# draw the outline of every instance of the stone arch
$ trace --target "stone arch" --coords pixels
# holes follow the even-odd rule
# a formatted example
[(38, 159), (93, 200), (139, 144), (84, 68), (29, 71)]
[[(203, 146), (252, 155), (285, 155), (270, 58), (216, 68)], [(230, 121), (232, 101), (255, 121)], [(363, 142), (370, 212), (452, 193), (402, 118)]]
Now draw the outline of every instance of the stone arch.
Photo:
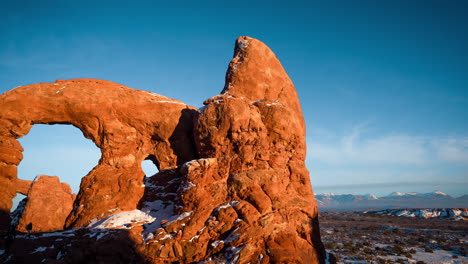
[[(0, 190), (0, 200), (1, 224), (4, 228), (9, 221), (8, 213), (12, 205), (12, 200), (20, 183), (17, 179), (17, 166), (22, 159), (22, 147), (16, 139), (26, 135), (34, 124), (70, 124), (80, 129), (85, 137), (92, 140), (101, 151), (102, 155), (98, 165), (83, 178), (73, 210), (66, 222), (66, 227), (79, 227), (85, 225), (95, 218), (101, 218), (111, 213), (108, 210), (123, 211), (135, 209), (144, 191), (142, 183), (144, 175), (140, 168), (140, 162), (150, 156), (155, 158), (160, 169), (170, 168), (194, 158), (194, 150), (188, 148), (193, 146), (192, 125), (180, 125), (181, 120), (191, 121), (197, 113), (195, 109), (179, 101), (144, 91), (134, 89), (112, 82), (90, 79), (58, 80), (54, 83), (42, 83), (19, 87), (0, 96)], [(188, 146), (184, 148), (174, 146), (173, 142)]]
[(80, 183), (82, 178), (89, 173), (90, 170), (98, 164), (101, 154), (100, 149), (96, 146), (94, 142), (84, 138), (80, 130), (72, 125), (51, 125), (35, 124), (31, 129), (28, 134), (18, 139), (24, 149), (23, 158), (18, 167), (17, 181), (18, 185), (16, 190), (17, 194), (14, 199), (11, 211), (13, 211), (22, 199), (26, 198), (32, 182), (37, 175), (55, 175), (60, 178), (60, 182), (69, 184), (74, 194), (78, 193)]

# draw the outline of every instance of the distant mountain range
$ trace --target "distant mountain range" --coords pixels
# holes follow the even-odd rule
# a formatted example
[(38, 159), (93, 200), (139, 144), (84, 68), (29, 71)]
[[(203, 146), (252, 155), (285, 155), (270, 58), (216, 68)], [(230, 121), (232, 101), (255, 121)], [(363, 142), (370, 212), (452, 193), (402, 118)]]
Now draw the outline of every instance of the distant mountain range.
[(389, 215), (407, 217), (426, 218), (450, 219), (448, 220), (464, 221), (468, 220), (468, 209), (464, 208), (439, 208), (435, 209), (390, 209), (374, 211), (363, 211), (362, 213), (368, 214), (372, 214)]
[(359, 195), (326, 193), (322, 194), (315, 194), (318, 206), (323, 211), (348, 211), (371, 210), (389, 209), (410, 208), (468, 208), (468, 195), (464, 195), (460, 197), (454, 197), (439, 191), (428, 193), (420, 193), (414, 192), (406, 193), (394, 192), (387, 196), (379, 197), (372, 194)]

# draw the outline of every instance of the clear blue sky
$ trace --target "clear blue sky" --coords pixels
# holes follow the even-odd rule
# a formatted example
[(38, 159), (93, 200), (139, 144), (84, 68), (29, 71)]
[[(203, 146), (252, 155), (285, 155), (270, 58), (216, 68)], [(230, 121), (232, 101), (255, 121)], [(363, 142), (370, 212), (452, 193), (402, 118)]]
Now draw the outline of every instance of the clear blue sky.
[[(270, 46), (277, 55), (296, 86), (302, 105), (307, 125), (308, 155), (307, 162), (315, 192), (387, 194), (392, 191), (414, 191), (425, 192), (440, 190), (456, 196), (465, 194), (468, 186), (468, 49), (468, 1), (461, 1), (221, 1), (4, 1), (0, 10), (0, 93), (20, 85), (74, 78), (95, 78), (109, 80), (135, 88), (146, 90), (181, 100), (199, 108), (203, 100), (219, 93), (223, 89), (225, 72), (233, 53), (234, 40), (242, 35), (258, 38)], [(31, 179), (37, 174), (55, 174), (76, 187), (83, 176), (97, 164), (99, 153), (93, 143), (84, 139), (76, 127), (36, 126), (21, 142), (25, 148), (25, 158), (19, 168), (20, 178)]]

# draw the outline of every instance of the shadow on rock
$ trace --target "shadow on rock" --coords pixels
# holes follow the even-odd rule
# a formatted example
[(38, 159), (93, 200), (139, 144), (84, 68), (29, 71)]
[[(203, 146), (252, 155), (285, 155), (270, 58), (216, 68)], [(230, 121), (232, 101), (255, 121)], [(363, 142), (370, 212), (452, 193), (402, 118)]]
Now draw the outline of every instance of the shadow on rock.
[(93, 229), (95, 230), (82, 228), (68, 231), (45, 233), (33, 233), (29, 234), (23, 233), (10, 234), (10, 242), (6, 236), (2, 237), (2, 244), (5, 245), (4, 254), (0, 256), (0, 263), (144, 263), (143, 258), (136, 253), (135, 248), (137, 242), (130, 230), (122, 229), (111, 230)]

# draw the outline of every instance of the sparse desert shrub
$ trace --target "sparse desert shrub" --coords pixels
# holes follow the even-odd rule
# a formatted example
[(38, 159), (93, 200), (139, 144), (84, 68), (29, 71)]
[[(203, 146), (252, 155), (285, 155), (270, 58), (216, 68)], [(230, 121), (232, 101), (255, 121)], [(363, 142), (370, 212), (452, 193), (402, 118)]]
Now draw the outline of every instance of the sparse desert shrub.
[(462, 247), (462, 249), (461, 247), (459, 252), (461, 256), (466, 256), (466, 249)]
[(452, 258), (457, 259), (459, 257), (456, 255), (452, 255)]
[(325, 243), (324, 244), (325, 248), (333, 250), (337, 248), (337, 243), (333, 242), (327, 242)]
[(409, 239), (411, 240), (407, 240), (407, 245), (410, 246), (414, 246), (418, 245), (418, 242), (414, 239)]
[(391, 250), (394, 253), (398, 255), (401, 255), (405, 253), (404, 249), (399, 245), (396, 245), (392, 247)]
[(416, 250), (414, 249), (410, 249), (408, 252), (411, 254), (415, 254), (416, 252)]
[(427, 247), (425, 247), (424, 251), (429, 253), (433, 253), (435, 251), (431, 248)]
[(357, 253), (358, 251), (359, 253), (359, 248), (350, 243), (346, 243), (344, 246), (345, 250), (353, 254)]
[(419, 236), (417, 240), (418, 242), (425, 243), (429, 240), (423, 236)]
[(421, 261), (417, 261), (416, 264), (426, 264), (426, 262), (419, 260)]
[(388, 262), (386, 260), (381, 258), (377, 258), (377, 260), (376, 260), (378, 264), (385, 264)]
[(363, 252), (370, 255), (373, 254), (373, 250), (371, 248), (367, 247), (366, 246), (363, 250)]

